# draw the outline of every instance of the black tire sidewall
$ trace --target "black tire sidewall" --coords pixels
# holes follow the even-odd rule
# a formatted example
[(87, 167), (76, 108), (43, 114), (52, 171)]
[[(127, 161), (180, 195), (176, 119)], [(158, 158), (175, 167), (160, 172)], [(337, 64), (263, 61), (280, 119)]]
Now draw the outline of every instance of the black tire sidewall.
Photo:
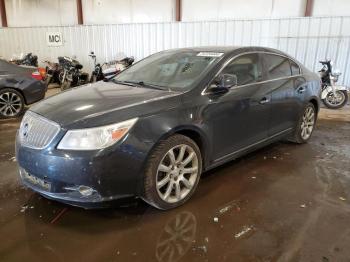
[[(195, 192), (199, 182), (202, 170), (202, 159), (200, 150), (198, 146), (194, 141), (187, 137), (182, 135), (174, 135), (165, 140), (161, 141), (155, 148), (151, 154), (148, 160), (145, 171), (144, 184), (144, 192), (142, 198), (148, 203), (157, 208), (162, 210), (166, 210), (174, 208), (180, 206), (186, 202)], [(156, 186), (156, 176), (158, 168), (160, 162), (163, 158), (166, 153), (173, 147), (180, 144), (185, 144), (191, 146), (195, 152), (197, 156), (198, 160), (198, 173), (196, 181), (193, 187), (186, 197), (178, 202), (174, 203), (168, 203), (161, 199), (157, 191)]]
[(14, 89), (10, 88), (5, 88), (0, 90), (0, 95), (7, 92), (11, 92), (14, 93), (20, 98), (21, 102), (21, 109), (16, 115), (10, 116), (5, 116), (0, 113), (0, 118), (4, 119), (15, 118), (23, 114), (25, 107), (25, 101), (23, 95), (18, 91)]

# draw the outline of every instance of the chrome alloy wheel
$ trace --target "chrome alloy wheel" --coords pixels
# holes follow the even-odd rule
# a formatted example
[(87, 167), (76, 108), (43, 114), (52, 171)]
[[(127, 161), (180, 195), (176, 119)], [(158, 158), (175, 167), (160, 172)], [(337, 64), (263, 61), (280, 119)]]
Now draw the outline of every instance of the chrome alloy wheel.
[(315, 123), (315, 112), (313, 108), (311, 107), (307, 107), (304, 113), (301, 125), (301, 136), (303, 140), (306, 140), (310, 137), (314, 127)]
[(179, 261), (188, 251), (192, 245), (194, 240), (196, 236), (197, 222), (196, 218), (193, 213), (187, 211), (183, 211), (176, 214), (176, 216), (171, 218), (164, 227), (158, 239), (156, 247), (156, 253), (157, 261)]
[(22, 109), (22, 102), (20, 98), (16, 93), (10, 91), (8, 92), (2, 93), (0, 96), (0, 114), (4, 116), (9, 117), (17, 115)]
[(157, 171), (156, 182), (156, 186), (159, 197), (164, 201), (168, 203), (175, 203), (185, 198), (191, 191), (195, 185), (198, 174), (198, 157), (196, 153), (192, 147), (188, 145), (184, 144), (180, 144), (171, 148), (164, 156), (159, 165)]

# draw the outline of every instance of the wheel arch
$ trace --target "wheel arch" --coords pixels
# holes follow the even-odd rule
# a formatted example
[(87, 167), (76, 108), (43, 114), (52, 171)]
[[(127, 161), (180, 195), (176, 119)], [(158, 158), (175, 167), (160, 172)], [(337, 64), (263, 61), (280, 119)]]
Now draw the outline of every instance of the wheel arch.
[(11, 89), (16, 91), (20, 93), (22, 96), (24, 100), (25, 105), (28, 105), (27, 102), (26, 98), (24, 94), (23, 90), (20, 89), (12, 86), (1, 86), (0, 89), (0, 91), (6, 89)]
[(313, 104), (317, 113), (318, 113), (320, 108), (319, 103), (317, 98), (314, 97), (310, 99), (309, 102)]
[[(155, 149), (160, 143), (160, 142), (165, 140), (170, 137), (177, 134), (183, 135), (191, 139), (197, 144), (199, 148), (201, 153), (202, 163), (202, 169), (204, 172), (209, 165), (210, 157), (209, 159), (210, 153), (210, 146), (209, 141), (206, 134), (199, 127), (191, 125), (182, 125), (173, 128), (169, 130), (162, 135), (157, 140), (152, 146), (149, 151), (145, 161), (142, 166), (143, 171), (147, 163), (148, 158)], [(143, 194), (144, 178), (145, 177), (141, 176), (140, 177), (137, 188), (138, 194), (140, 196)]]
[(178, 134), (183, 135), (190, 138), (191, 139), (197, 144), (200, 150), (202, 159), (203, 166), (203, 170), (205, 170), (209, 162), (209, 151), (210, 147), (207, 136), (199, 127), (190, 125), (187, 125), (183, 126), (179, 126), (172, 129), (163, 135), (154, 146), (155, 148), (159, 142), (159, 141), (164, 140), (173, 135)]

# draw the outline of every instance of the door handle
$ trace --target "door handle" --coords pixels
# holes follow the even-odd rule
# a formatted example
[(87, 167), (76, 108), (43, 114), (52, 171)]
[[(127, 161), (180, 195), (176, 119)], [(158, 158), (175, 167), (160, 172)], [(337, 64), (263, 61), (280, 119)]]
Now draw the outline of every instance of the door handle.
[(270, 102), (270, 99), (266, 97), (263, 97), (260, 101), (259, 103), (261, 104), (265, 104)]
[(307, 89), (303, 86), (302, 86), (298, 88), (297, 91), (300, 95), (301, 94), (305, 92), (306, 90)]

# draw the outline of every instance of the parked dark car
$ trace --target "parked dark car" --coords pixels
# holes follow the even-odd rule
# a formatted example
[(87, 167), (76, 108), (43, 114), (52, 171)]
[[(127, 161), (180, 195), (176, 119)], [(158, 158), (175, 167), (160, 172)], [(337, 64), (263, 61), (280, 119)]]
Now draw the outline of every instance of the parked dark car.
[(42, 77), (35, 67), (29, 67), (19, 66), (0, 59), (0, 118), (6, 118), (17, 117), (23, 113), (25, 106), (36, 102), (44, 98), (45, 94), (47, 88), (43, 81), (37, 80)]
[(297, 143), (305, 143), (310, 139), (317, 117), (319, 106), (320, 81), (317, 75), (311, 72), (291, 57), (277, 50), (258, 47), (200, 47), (165, 51), (149, 56), (122, 72), (111, 82), (98, 82), (87, 88), (76, 88), (45, 100), (32, 107), (23, 118), (16, 142), (16, 154), (23, 183), (46, 197), (86, 208), (102, 206), (110, 200), (128, 197), (140, 197), (158, 209), (169, 209), (179, 206), (189, 199), (196, 189), (201, 173), (280, 139), (288, 139)]

